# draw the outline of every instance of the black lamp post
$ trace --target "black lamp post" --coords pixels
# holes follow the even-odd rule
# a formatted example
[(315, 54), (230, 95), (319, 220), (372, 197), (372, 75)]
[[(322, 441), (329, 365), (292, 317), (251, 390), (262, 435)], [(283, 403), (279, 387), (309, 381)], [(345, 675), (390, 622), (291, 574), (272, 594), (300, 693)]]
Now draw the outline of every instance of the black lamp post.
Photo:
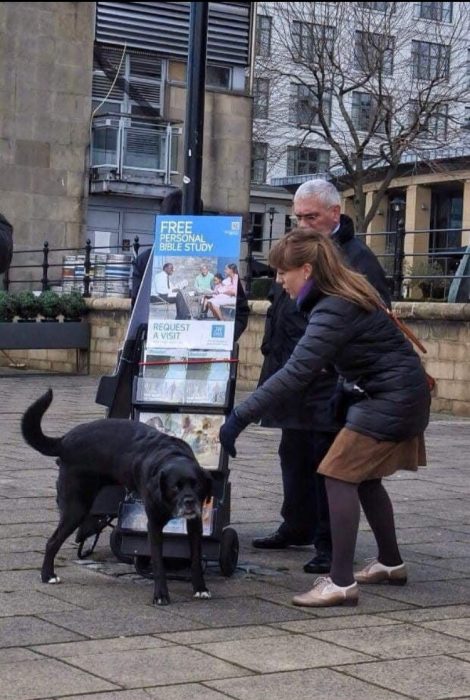
[(272, 241), (272, 233), (274, 217), (276, 213), (278, 213), (276, 209), (273, 206), (268, 209), (269, 221), (269, 246), (271, 249)]
[(403, 277), (404, 248), (405, 238), (405, 222), (404, 217), (405, 203), (402, 198), (396, 198), (389, 202), (397, 216), (394, 246), (393, 277), (393, 290), (392, 297), (394, 301), (400, 300), (401, 296)]

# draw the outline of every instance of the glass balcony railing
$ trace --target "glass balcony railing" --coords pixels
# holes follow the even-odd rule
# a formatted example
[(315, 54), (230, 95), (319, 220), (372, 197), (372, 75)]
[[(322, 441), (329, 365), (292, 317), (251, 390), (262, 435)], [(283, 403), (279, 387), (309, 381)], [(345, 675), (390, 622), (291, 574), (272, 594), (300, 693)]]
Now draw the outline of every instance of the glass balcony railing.
[(169, 124), (157, 124), (144, 122), (137, 124), (132, 124), (130, 119), (113, 115), (105, 116), (100, 115), (93, 120), (91, 147), (91, 169), (100, 169), (115, 170), (117, 178), (122, 178), (125, 171), (143, 171), (160, 175), (165, 184), (170, 183), (171, 174), (176, 172), (177, 153), (179, 129)]

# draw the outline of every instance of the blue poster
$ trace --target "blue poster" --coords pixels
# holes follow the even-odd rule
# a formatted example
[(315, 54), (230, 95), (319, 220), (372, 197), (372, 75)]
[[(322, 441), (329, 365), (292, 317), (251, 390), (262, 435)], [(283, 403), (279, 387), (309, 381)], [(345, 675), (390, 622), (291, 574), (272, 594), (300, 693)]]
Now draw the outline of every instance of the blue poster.
[(242, 217), (214, 216), (158, 216), (156, 220), (147, 345), (147, 349), (153, 351), (167, 348), (195, 350), (232, 351), (234, 328), (242, 222)]

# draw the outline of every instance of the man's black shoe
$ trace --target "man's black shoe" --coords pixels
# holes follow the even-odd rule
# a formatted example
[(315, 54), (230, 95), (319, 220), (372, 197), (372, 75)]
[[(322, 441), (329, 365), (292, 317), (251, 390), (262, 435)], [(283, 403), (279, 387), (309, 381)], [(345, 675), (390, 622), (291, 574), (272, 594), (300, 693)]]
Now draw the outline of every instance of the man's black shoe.
[(329, 573), (331, 565), (331, 556), (329, 553), (321, 552), (317, 552), (317, 554), (308, 562), (304, 565), (303, 570), (307, 573), (316, 574), (320, 574)]
[(292, 546), (305, 546), (311, 544), (311, 542), (295, 542), (287, 538), (278, 531), (277, 531), (263, 538), (255, 538), (252, 542), (252, 547), (263, 549), (283, 549)]

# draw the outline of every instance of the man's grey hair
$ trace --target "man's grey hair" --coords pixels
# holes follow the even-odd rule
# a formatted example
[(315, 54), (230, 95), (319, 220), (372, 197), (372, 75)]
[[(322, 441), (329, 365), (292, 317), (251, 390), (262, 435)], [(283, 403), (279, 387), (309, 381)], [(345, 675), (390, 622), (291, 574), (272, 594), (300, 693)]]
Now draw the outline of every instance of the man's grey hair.
[(300, 185), (294, 196), (294, 201), (311, 197), (315, 197), (322, 204), (326, 207), (336, 206), (340, 206), (341, 201), (339, 192), (333, 184), (325, 180), (319, 179), (307, 181)]

